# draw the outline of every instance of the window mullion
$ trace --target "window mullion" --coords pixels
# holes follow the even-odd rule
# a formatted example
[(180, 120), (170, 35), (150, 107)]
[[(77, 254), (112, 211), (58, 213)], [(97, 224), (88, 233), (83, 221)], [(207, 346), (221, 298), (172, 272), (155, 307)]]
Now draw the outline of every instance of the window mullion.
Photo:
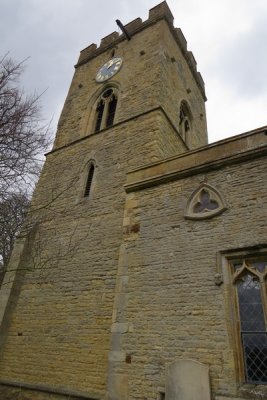
[(101, 130), (106, 128), (106, 123), (108, 112), (108, 102), (109, 104), (108, 100), (105, 99), (104, 102), (104, 108), (101, 124)]
[(263, 309), (265, 321), (265, 329), (267, 333), (267, 289), (266, 276), (262, 275), (260, 280), (261, 290), (262, 299), (263, 305)]

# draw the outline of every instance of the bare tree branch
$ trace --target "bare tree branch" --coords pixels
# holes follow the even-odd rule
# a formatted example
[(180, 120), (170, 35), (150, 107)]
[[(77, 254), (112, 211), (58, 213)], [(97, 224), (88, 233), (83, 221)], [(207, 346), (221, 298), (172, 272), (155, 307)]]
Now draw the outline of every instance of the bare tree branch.
[(19, 80), (24, 68), (24, 61), (20, 63), (16, 63), (6, 55), (0, 61), (0, 199), (2, 200), (8, 197), (11, 192), (16, 191), (36, 180), (40, 170), (40, 161), (50, 142), (49, 131), (49, 125), (42, 124), (39, 105), (40, 95), (35, 94), (31, 95), (25, 95), (23, 91), (19, 88)]
[(21, 228), (23, 222), (25, 218), (30, 202), (29, 198), (23, 193), (14, 193), (0, 203), (0, 282), (1, 280), (1, 276), (5, 271), (11, 255), (15, 240)]

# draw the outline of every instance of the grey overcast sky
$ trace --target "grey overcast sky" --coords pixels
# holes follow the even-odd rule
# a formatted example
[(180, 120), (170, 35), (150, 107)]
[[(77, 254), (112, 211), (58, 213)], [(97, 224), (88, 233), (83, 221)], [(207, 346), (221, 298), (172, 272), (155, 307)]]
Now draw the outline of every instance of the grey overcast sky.
[[(253, 129), (267, 124), (267, 0), (168, 0), (168, 4), (174, 16), (174, 25), (181, 28), (187, 40), (189, 50), (193, 52), (206, 85), (209, 143)], [(92, 43), (99, 45), (101, 38), (118, 29), (115, 20), (119, 19), (125, 24), (138, 17), (147, 20), (149, 9), (161, 2), (159, 0), (8, 0), (0, 0), (0, 55), (8, 53), (13, 59), (20, 61), (30, 56), (22, 83), (25, 91), (41, 93), (46, 90), (42, 98), (43, 114), (47, 120), (53, 118), (52, 125), (55, 129), (74, 71), (73, 65), (77, 62), (79, 51)]]

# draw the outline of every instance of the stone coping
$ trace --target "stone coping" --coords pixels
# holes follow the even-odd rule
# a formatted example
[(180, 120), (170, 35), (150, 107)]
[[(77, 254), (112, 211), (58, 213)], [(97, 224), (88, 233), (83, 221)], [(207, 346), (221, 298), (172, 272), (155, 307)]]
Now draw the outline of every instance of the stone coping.
[(184, 153), (181, 155), (166, 159), (166, 160), (148, 165), (130, 172), (127, 175), (126, 183), (124, 186), (126, 192), (130, 192), (143, 189), (163, 183), (180, 179), (185, 177), (219, 168), (226, 165), (249, 160), (262, 156), (267, 155), (267, 126), (249, 132), (219, 141), (192, 151)]
[[(130, 22), (124, 26), (129, 35), (133, 36), (138, 33), (161, 20), (165, 20), (166, 21), (175, 40), (181, 50), (194, 77), (205, 101), (206, 99), (204, 82), (201, 75), (197, 70), (197, 64), (192, 52), (187, 50), (187, 42), (180, 28), (175, 28), (173, 24), (174, 19), (172, 14), (166, 1), (164, 1), (149, 10), (149, 18), (143, 22), (141, 18), (137, 18)], [(100, 40), (101, 42), (99, 48), (94, 42), (80, 52), (80, 55), (77, 63), (74, 68), (76, 68), (86, 63), (100, 54), (111, 48), (112, 48), (122, 41), (127, 40), (126, 36), (115, 31)]]

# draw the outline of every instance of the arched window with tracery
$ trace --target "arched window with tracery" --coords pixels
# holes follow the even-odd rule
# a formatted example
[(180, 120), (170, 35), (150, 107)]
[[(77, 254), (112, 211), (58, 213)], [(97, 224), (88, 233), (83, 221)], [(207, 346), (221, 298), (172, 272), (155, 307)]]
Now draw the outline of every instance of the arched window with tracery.
[(180, 106), (179, 123), (179, 132), (182, 138), (187, 145), (189, 148), (191, 143), (192, 125), (192, 115), (189, 108), (188, 104), (184, 101), (182, 101)]
[(245, 259), (232, 263), (233, 282), (235, 287), (237, 308), (236, 312), (237, 316), (236, 320), (238, 329), (238, 334), (240, 343), (243, 362), (244, 376), (246, 382), (253, 384), (267, 384), (267, 323), (266, 286), (267, 264), (267, 258), (252, 260)]
[(115, 117), (118, 99), (118, 94), (115, 88), (109, 87), (104, 90), (98, 99), (96, 104), (95, 113), (94, 132), (97, 132), (103, 129), (113, 126)]

